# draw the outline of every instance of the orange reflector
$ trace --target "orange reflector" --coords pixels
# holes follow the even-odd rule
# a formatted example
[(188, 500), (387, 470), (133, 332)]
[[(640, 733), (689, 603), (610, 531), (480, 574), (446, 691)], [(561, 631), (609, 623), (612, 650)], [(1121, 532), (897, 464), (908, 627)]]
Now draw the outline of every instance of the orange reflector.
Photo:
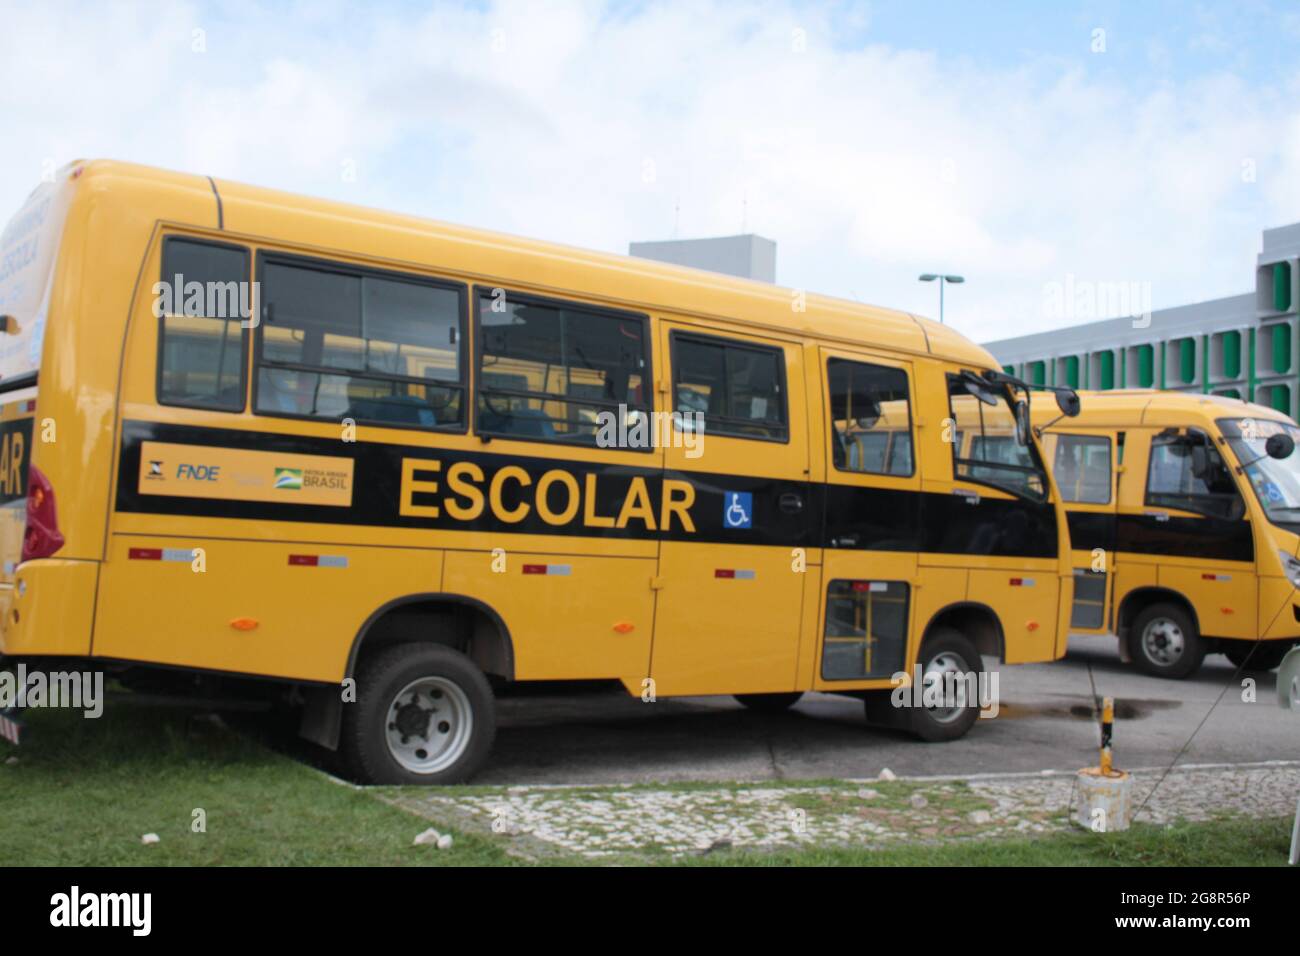
[(255, 619), (246, 617), (241, 617), (230, 620), (230, 627), (240, 631), (250, 631), (255, 629), (259, 626), (259, 622)]
[(613, 625), (613, 630), (621, 634), (625, 634), (631, 632), (636, 627), (632, 622), (622, 621)]
[(1039, 627), (1039, 622), (1031, 620), (1026, 623), (1026, 629), (1031, 632), (1036, 631)]
[(1230, 615), (1234, 613), (1234, 609), (1230, 607), (1225, 606), (1220, 609), (1222, 613), (1226, 615)]

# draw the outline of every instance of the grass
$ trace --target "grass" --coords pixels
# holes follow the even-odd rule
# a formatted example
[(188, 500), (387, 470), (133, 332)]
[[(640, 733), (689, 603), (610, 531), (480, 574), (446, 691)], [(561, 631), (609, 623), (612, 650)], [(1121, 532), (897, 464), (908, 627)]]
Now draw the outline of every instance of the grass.
[[(445, 852), (411, 842), (430, 822), (378, 798), (419, 794), (417, 789), (387, 788), (365, 791), (345, 786), (192, 710), (144, 706), (129, 699), (113, 699), (101, 720), (86, 720), (69, 711), (31, 711), (26, 717), (29, 744), (18, 750), (0, 741), (0, 865), (118, 866), (123, 865), (520, 865), (504, 848), (507, 841), (479, 828), (434, 827), (455, 836), (455, 846)], [(1072, 831), (1034, 838), (965, 839), (936, 844), (912, 844), (880, 850), (846, 847), (807, 848), (773, 851), (726, 849), (676, 857), (656, 852), (593, 861), (557, 852), (539, 861), (547, 865), (617, 863), (637, 865), (878, 866), (1227, 866), (1285, 864), (1290, 838), (1290, 819), (1227, 819), (1162, 827), (1141, 823), (1126, 833), (1102, 834)], [(903, 809), (918, 783), (874, 784), (883, 807)], [(849, 793), (822, 793), (792, 794), (792, 805), (831, 811)], [(948, 785), (944, 801), (963, 811), (983, 802), (958, 782)], [(602, 792), (603, 787), (548, 791), (548, 798), (573, 799)], [(845, 786), (842, 781), (782, 782), (781, 787)], [(503, 788), (449, 788), (450, 795), (500, 793)], [(193, 831), (198, 809), (206, 817), (206, 832)], [(157, 833), (161, 842), (144, 846), (144, 833)], [(658, 789), (693, 789), (693, 785), (666, 785)]]
[(1043, 866), (1224, 867), (1287, 865), (1292, 819), (1261, 819), (1227, 818), (1211, 822), (1181, 823), (1166, 827), (1139, 823), (1124, 833), (1102, 834), (1076, 831), (1029, 839), (1000, 839), (956, 842), (939, 846), (913, 846), (876, 850), (849, 848), (827, 848), (757, 854), (740, 851), (719, 851), (678, 861), (681, 865), (850, 866), (908, 866), (1039, 867)]
[[(125, 700), (110, 700), (103, 717), (90, 721), (70, 711), (29, 711), (25, 718), (30, 736), (18, 750), (0, 741), (0, 865), (457, 865), (496, 865), (510, 862), (504, 851), (485, 837), (454, 831), (455, 845), (447, 851), (411, 843), (429, 823), (269, 750), (192, 711), (144, 707)], [(196, 808), (206, 814), (206, 832), (193, 832)], [(157, 833), (160, 843), (143, 845), (145, 833)]]

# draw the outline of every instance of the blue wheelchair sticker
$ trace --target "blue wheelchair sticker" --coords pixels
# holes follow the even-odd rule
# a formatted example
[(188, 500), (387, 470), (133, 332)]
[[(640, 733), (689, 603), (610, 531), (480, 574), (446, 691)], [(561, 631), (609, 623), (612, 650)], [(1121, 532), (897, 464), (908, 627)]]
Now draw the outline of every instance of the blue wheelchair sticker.
[(750, 529), (752, 525), (752, 492), (724, 492), (724, 510), (723, 519), (724, 527), (732, 529)]

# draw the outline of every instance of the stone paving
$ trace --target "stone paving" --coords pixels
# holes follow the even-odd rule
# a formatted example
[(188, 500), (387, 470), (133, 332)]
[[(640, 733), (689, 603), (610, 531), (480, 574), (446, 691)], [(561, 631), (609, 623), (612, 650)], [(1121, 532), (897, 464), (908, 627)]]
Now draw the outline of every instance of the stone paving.
[[(701, 853), (723, 848), (764, 849), (829, 846), (887, 847), (891, 845), (1059, 832), (1071, 828), (1074, 774), (1052, 773), (958, 779), (920, 778), (815, 784), (756, 784), (656, 787), (512, 787), (486, 792), (472, 788), (463, 793), (393, 790), (377, 794), (382, 799), (429, 818), (501, 837), (519, 855), (532, 858), (560, 852), (595, 858), (628, 855)], [(1150, 800), (1146, 800), (1164, 770), (1134, 771), (1133, 807), (1139, 822), (1163, 824), (1179, 820), (1204, 820), (1223, 814), (1277, 817), (1293, 815), (1300, 792), (1300, 763), (1280, 762), (1264, 765), (1177, 769), (1167, 774)]]

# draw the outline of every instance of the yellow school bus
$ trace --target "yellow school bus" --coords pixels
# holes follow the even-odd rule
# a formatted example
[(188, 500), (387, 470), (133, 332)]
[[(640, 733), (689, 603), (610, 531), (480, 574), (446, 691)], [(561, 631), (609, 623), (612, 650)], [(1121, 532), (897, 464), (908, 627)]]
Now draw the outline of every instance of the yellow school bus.
[[(77, 162), (38, 189), (4, 234), (5, 273), (0, 273), (0, 427), (6, 442), (0, 648), (8, 660), (94, 662), (130, 686), (285, 694), (301, 705), (303, 736), (341, 751), (360, 780), (440, 784), (465, 779), (485, 760), (495, 732), (494, 693), (514, 681), (615, 681), (640, 698), (731, 694), (753, 708), (787, 708), (808, 690), (859, 696), (876, 715), (902, 672), (919, 672), (925, 685), (981, 669), (984, 654), (1009, 663), (1056, 660), (1064, 651), (1072, 582), (1064, 512), (1029, 426), (1028, 390), (999, 371), (988, 353), (947, 328), (909, 315), (722, 276), (114, 162)], [(944, 697), (928, 707), (884, 707), (884, 719), (931, 741), (960, 737), (975, 721), (975, 701)], [(985, 444), (953, 441), (957, 415)]]
[(1150, 674), (1181, 679), (1197, 671), (1207, 653), (1224, 653), (1235, 665), (1266, 670), (1275, 667), (1300, 635), (1300, 456), (1291, 452), (1300, 433), (1292, 419), (1272, 409), (1228, 397), (1147, 390), (1084, 393), (1080, 416), (1059, 422), (1048, 408), (1036, 408), (1033, 414), (1067, 510), (1076, 578), (1071, 629), (1080, 634), (1117, 634), (1122, 657)]

